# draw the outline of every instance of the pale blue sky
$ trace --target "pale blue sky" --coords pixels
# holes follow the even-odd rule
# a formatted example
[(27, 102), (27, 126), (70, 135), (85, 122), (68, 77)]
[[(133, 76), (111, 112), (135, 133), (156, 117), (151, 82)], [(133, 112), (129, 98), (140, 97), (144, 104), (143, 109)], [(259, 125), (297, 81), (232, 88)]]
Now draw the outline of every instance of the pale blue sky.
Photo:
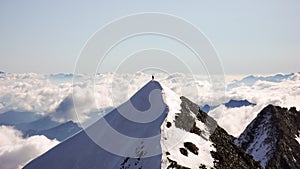
[(107, 23), (118, 18), (135, 13), (146, 12), (162, 12), (178, 16), (193, 24), (209, 38), (217, 50), (226, 74), (264, 74), (282, 72), (300, 72), (300, 0), (294, 0), (240, 1), (188, 1), (166, 0), (162, 2), (158, 0), (144, 1), (139, 0), (131, 1), (77, 1), (71, 0), (62, 2), (58, 0), (41, 1), (37, 0), (18, 1), (12, 0), (0, 0), (0, 70), (10, 72), (32, 72), (45, 73), (72, 72), (78, 55), (85, 43), (92, 34)]

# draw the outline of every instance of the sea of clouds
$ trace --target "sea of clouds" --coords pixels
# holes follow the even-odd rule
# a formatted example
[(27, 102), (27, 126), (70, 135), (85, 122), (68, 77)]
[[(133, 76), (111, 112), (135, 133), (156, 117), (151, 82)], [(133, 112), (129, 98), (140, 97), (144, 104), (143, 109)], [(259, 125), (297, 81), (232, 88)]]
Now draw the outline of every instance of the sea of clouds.
[(34, 136), (26, 138), (22, 138), (22, 134), (20, 131), (13, 129), (15, 128), (4, 126), (0, 126), (0, 165), (1, 169), (20, 169), (27, 163), (33, 159), (37, 157), (51, 148), (58, 144), (59, 142), (55, 140), (50, 140), (48, 139), (44, 136)]
[[(45, 116), (49, 116), (54, 120), (61, 122), (72, 120), (79, 123), (84, 127), (89, 125), (100, 117), (107, 113), (113, 108), (128, 100), (137, 90), (151, 80), (151, 75), (140, 72), (133, 74), (121, 74), (109, 73), (92, 75), (54, 74), (49, 75), (29, 73), (21, 74), (14, 74), (8, 73), (0, 75), (0, 114), (12, 110), (24, 112), (28, 111)], [(200, 75), (189, 75), (178, 73), (169, 75), (161, 74), (156, 74), (155, 79), (172, 90), (179, 95), (184, 95), (200, 106), (206, 104), (217, 107), (208, 113), (217, 120), (219, 125), (227, 130), (231, 134), (237, 137), (256, 116), (262, 108), (270, 104), (288, 107), (295, 106), (299, 111), (300, 105), (300, 74), (296, 73), (278, 81), (256, 80), (251, 85), (244, 83), (239, 76), (226, 76), (215, 84), (212, 83), (211, 77)], [(1, 168), (8, 169), (21, 167), (27, 162), (59, 143), (55, 140), (50, 140), (43, 136), (34, 136), (26, 138), (22, 138), (20, 132), (11, 127), (0, 126), (0, 162)], [(257, 104), (254, 106), (245, 106), (237, 108), (226, 108), (223, 104), (231, 99), (240, 100), (246, 99), (249, 101)], [(230, 84), (239, 84), (232, 87), (226, 87)]]

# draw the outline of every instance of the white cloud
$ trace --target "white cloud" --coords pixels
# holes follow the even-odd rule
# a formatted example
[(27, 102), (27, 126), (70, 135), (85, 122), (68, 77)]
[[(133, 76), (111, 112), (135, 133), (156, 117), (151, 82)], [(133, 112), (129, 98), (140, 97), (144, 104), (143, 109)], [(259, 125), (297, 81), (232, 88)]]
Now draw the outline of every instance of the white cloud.
[(226, 96), (229, 98), (242, 99), (247, 99), (252, 102), (259, 104), (274, 104), (280, 106), (290, 107), (295, 106), (300, 109), (300, 81), (299, 74), (295, 74), (295, 75), (281, 82), (276, 82), (258, 81), (251, 86), (242, 86), (238, 87), (226, 92)]
[[(91, 116), (91, 112), (94, 113), (98, 111), (110, 110), (124, 102), (146, 83), (151, 80), (151, 75), (139, 72), (134, 74), (117, 74), (113, 73), (99, 74), (95, 76), (82, 75), (72, 83), (72, 79), (68, 78), (64, 80), (47, 79), (47, 75), (33, 74), (7, 74), (0, 82), (0, 113), (12, 109), (24, 111), (31, 111), (43, 114), (51, 114), (54, 119), (61, 121), (73, 120), (78, 121), (77, 116), (79, 116), (79, 121), (83, 122)], [(161, 74), (156, 74), (155, 79), (161, 82), (171, 89), (179, 95), (183, 95), (200, 105), (206, 104), (215, 105), (226, 102), (231, 99), (238, 99), (242, 100), (246, 99), (251, 102), (258, 104), (256, 107), (261, 107), (270, 104), (289, 107), (294, 106), (300, 109), (300, 74), (296, 74), (283, 81), (279, 82), (256, 81), (252, 86), (243, 85), (223, 92), (217, 91), (210, 82), (208, 76), (194, 75), (188, 75), (176, 73), (171, 75)], [(227, 82), (232, 79), (240, 79), (242, 76), (232, 76), (225, 79)], [(226, 129), (233, 133), (237, 134), (233, 127), (227, 126)], [(225, 109), (224, 112), (230, 112), (235, 110)], [(243, 108), (239, 111), (253, 111), (249, 109), (244, 110)], [(218, 83), (216, 88), (225, 84)], [(243, 116), (239, 117), (236, 118), (241, 118), (252, 119)], [(224, 120), (227, 114), (222, 114)], [(75, 111), (73, 104), (75, 104), (77, 113)], [(254, 114), (260, 110), (253, 110)], [(247, 124), (251, 121), (243, 121)]]
[(33, 159), (37, 157), (51, 148), (58, 144), (59, 142), (55, 140), (50, 140), (48, 139), (44, 136), (34, 136), (26, 138), (21, 137), (22, 133), (10, 127), (2, 126), (0, 126), (0, 168), (3, 169), (19, 169), (21, 168), (27, 163)]
[(1, 79), (0, 84), (0, 99), (3, 105), (1, 112), (8, 111), (6, 110), (12, 109), (22, 111), (33, 111), (42, 114), (49, 112), (55, 108), (65, 96), (72, 91), (72, 84), (70, 83), (59, 84), (59, 85), (51, 83), (50, 81), (45, 79), (45, 75), (29, 74), (7, 74), (4, 79)]
[(257, 115), (262, 109), (265, 105), (249, 106), (243, 106), (239, 108), (227, 108), (223, 105), (221, 105), (216, 108), (210, 111), (209, 114), (212, 117), (217, 121), (219, 125), (225, 129), (228, 133), (236, 137), (238, 137), (244, 130), (247, 126)]
[[(134, 74), (117, 74), (111, 73), (103, 74), (99, 74), (94, 77), (85, 75), (75, 80), (74, 85), (71, 79), (57, 81), (52, 79), (48, 80), (46, 75), (32, 74), (8, 74), (0, 82), (0, 99), (2, 106), (0, 113), (11, 109), (23, 111), (31, 111), (43, 114), (53, 112), (61, 103), (65, 99), (72, 94), (74, 97), (82, 99), (93, 100), (92, 102), (84, 101), (83, 102), (87, 103), (91, 109), (112, 107), (120, 104), (124, 102), (140, 88), (151, 80), (151, 75), (139, 72)], [(200, 104), (201, 104), (213, 101), (213, 94), (216, 90), (212, 90), (212, 86), (209, 82), (206, 76), (192, 75), (186, 75), (177, 73), (172, 75), (160, 74), (156, 74), (155, 78), (163, 83), (180, 95), (186, 95), (192, 100)]]
[(232, 89), (226, 92), (226, 100), (234, 99), (241, 100), (246, 99), (251, 102), (258, 104), (252, 108), (252, 106), (236, 108), (228, 108), (221, 106), (209, 112), (209, 116), (210, 115), (217, 120), (218, 124), (222, 127), (229, 133), (235, 136), (239, 136), (245, 128), (256, 116), (263, 108), (269, 104), (277, 105), (284, 107), (293, 107), (300, 108), (300, 74), (295, 74), (289, 78), (280, 82), (274, 82), (262, 81), (260, 80), (256, 82), (251, 86), (243, 85)]
[(75, 86), (74, 91), (74, 92), (65, 97), (62, 101), (50, 115), (54, 119), (58, 121), (63, 122), (71, 120), (75, 122), (83, 122), (88, 119), (90, 111), (91, 112), (97, 111), (96, 109), (95, 100), (91, 89), (87, 88), (87, 89), (76, 87)]

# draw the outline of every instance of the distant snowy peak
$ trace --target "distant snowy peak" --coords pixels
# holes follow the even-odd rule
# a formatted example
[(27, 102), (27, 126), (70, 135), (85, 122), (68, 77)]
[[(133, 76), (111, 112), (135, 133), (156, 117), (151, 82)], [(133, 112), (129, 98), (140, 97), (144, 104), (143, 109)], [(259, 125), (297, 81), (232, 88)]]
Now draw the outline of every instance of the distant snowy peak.
[(46, 74), (44, 78), (51, 81), (51, 82), (55, 83), (59, 83), (72, 82), (72, 80), (76, 81), (77, 80), (85, 77), (85, 76), (81, 74), (65, 73), (59, 73), (57, 74), (53, 74), (47, 75)]
[[(223, 105), (228, 108), (237, 108), (245, 106), (254, 106), (257, 104), (253, 103), (252, 103), (245, 99), (243, 100), (236, 100), (232, 99), (230, 100), (226, 103), (222, 104), (221, 105)], [(211, 106), (207, 104), (203, 105), (205, 106), (201, 106), (201, 110), (207, 113), (212, 110), (218, 107), (219, 106), (221, 106), (219, 105)]]
[(300, 113), (295, 107), (288, 109), (279, 107), (279, 106), (269, 105), (263, 109), (257, 116), (247, 127), (243, 133), (235, 140), (236, 144), (246, 151), (247, 153), (252, 155), (256, 161), (259, 161), (264, 168), (300, 168), (300, 146), (297, 140), (298, 135), (299, 137), (300, 123)]
[(237, 145), (238, 145), (242, 148), (249, 154), (253, 155), (254, 159), (259, 162), (260, 162), (263, 167), (265, 167), (268, 162), (272, 157), (274, 155), (277, 139), (277, 135), (276, 137), (277, 132), (275, 127), (272, 123), (272, 114), (271, 110), (264, 110), (263, 113), (259, 114), (259, 115), (246, 129), (240, 136), (236, 141)]
[(69, 73), (67, 74), (63, 73), (59, 73), (57, 74), (51, 74), (47, 77), (50, 78), (58, 79), (73, 78), (74, 76), (74, 74)]
[(225, 106), (228, 108), (236, 108), (244, 106), (254, 106), (257, 104), (252, 103), (245, 99), (246, 100), (235, 100), (231, 99), (229, 102), (225, 103)]
[(228, 88), (231, 89), (242, 85), (251, 86), (256, 82), (260, 80), (261, 81), (276, 82), (280, 82), (289, 78), (293, 77), (295, 75), (300, 74), (300, 72), (296, 73), (284, 74), (279, 74), (268, 76), (258, 76), (250, 75), (240, 80), (236, 81), (234, 81), (228, 85)]

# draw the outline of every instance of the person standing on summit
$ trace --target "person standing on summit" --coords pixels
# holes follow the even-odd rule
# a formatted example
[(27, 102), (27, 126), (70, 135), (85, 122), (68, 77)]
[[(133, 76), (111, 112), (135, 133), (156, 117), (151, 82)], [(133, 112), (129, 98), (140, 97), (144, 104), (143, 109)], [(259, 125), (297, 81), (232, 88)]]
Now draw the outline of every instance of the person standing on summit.
[(154, 80), (154, 75), (152, 75), (152, 80)]

